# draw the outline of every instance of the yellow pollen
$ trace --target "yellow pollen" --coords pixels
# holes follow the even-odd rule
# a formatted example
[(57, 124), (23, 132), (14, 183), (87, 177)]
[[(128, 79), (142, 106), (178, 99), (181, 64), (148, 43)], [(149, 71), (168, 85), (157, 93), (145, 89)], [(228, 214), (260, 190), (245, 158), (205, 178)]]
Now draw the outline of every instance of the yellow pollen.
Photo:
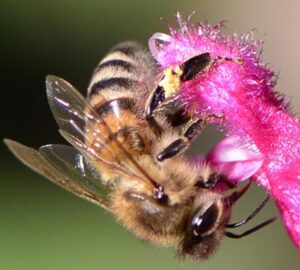
[(165, 91), (165, 94), (166, 98), (167, 98), (177, 93), (180, 87), (181, 82), (180, 77), (181, 76), (183, 71), (182, 70), (178, 64), (177, 66), (168, 68), (164, 72), (164, 77), (159, 84), (159, 85), (163, 87)]

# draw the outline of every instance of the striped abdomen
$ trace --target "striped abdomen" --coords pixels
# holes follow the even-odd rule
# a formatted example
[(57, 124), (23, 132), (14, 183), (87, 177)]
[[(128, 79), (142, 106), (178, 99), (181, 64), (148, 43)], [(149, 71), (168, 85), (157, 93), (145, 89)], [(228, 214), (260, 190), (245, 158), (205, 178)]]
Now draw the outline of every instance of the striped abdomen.
[(88, 98), (92, 105), (98, 105), (98, 99), (101, 103), (101, 96), (108, 100), (120, 97), (130, 97), (134, 99), (142, 98), (148, 94), (152, 90), (153, 84), (155, 78), (152, 60), (148, 54), (137, 44), (133, 42), (126, 42), (118, 45), (111, 50), (98, 65), (95, 70), (88, 88)]
[(145, 121), (143, 121), (144, 107), (144, 101), (147, 97), (150, 91), (154, 81), (154, 76), (150, 57), (136, 44), (132, 42), (118, 44), (99, 64), (95, 70), (88, 88), (88, 99), (93, 108), (98, 112), (99, 117), (106, 121), (104, 123), (95, 125), (92, 127), (87, 127), (87, 134), (88, 141), (97, 146), (97, 153), (107, 160), (113, 160), (116, 155), (119, 159), (124, 159), (117, 146), (114, 141), (115, 137), (132, 155), (142, 155), (149, 147), (147, 144), (146, 133), (147, 127)]

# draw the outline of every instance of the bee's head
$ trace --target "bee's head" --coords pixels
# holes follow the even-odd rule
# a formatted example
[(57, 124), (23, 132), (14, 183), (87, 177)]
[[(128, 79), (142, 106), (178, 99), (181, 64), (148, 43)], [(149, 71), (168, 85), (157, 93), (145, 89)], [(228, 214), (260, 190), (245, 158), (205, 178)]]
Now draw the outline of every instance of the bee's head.
[(245, 224), (255, 216), (266, 204), (269, 198), (267, 195), (266, 199), (246, 218), (240, 222), (232, 224), (228, 224), (231, 214), (232, 207), (237, 200), (243, 196), (249, 187), (251, 182), (249, 181), (247, 185), (239, 191), (235, 191), (231, 195), (224, 197), (219, 193), (208, 190), (201, 191), (194, 201), (194, 205), (189, 216), (186, 221), (184, 234), (179, 247), (179, 255), (183, 257), (190, 257), (195, 260), (202, 260), (207, 258), (214, 253), (218, 246), (224, 235), (231, 238), (240, 238), (250, 234), (274, 221), (276, 218), (272, 218), (250, 229), (239, 235), (225, 231), (228, 228), (235, 228)]
[(217, 248), (224, 234), (225, 226), (229, 220), (231, 211), (231, 207), (226, 206), (225, 202), (220, 195), (205, 190), (205, 194), (202, 194), (195, 198), (194, 206), (185, 226), (185, 232), (180, 247), (180, 255), (192, 257), (195, 260), (200, 260), (205, 259), (211, 255)]

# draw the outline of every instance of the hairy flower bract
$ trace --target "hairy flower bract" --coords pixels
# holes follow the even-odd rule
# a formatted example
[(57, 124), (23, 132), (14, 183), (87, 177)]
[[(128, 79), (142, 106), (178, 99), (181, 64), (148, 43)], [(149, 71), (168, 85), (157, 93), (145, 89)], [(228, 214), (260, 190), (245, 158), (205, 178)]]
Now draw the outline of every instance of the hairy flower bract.
[[(240, 165), (246, 172), (248, 164), (255, 164), (255, 170), (250, 170), (253, 179), (270, 193), (280, 209), (284, 223), (294, 243), (300, 250), (300, 123), (296, 116), (291, 113), (287, 105), (286, 98), (274, 90), (277, 79), (276, 75), (262, 60), (262, 41), (255, 41), (253, 31), (240, 36), (236, 34), (226, 35), (222, 33), (222, 23), (215, 25), (202, 23), (194, 24), (189, 21), (184, 21), (178, 14), (179, 28), (169, 26), (169, 34), (156, 33), (149, 40), (150, 49), (162, 71), (173, 66), (181, 64), (192, 57), (204, 53), (209, 52), (214, 62), (206, 72), (200, 74), (193, 79), (185, 82), (180, 86), (179, 93), (180, 100), (187, 110), (194, 110), (199, 116), (215, 114), (223, 116), (223, 121), (218, 123), (219, 127), (225, 130), (227, 135), (237, 139), (240, 149), (242, 143), (249, 154), (248, 159), (255, 157), (255, 163), (246, 163)], [(219, 168), (222, 160), (226, 160), (224, 149), (226, 145), (221, 143), (221, 150), (216, 155)], [(234, 155), (234, 151), (230, 151), (230, 155)]]

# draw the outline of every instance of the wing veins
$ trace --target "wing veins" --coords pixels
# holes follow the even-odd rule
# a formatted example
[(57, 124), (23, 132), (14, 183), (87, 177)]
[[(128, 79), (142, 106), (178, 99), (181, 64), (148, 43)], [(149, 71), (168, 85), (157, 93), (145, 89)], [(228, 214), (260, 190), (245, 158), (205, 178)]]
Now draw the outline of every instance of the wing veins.
[[(70, 108), (70, 104), (76, 105), (76, 115), (71, 109), (71, 112), (67, 109), (71, 114), (77, 116), (75, 117), (81, 116), (80, 119), (82, 122), (84, 117), (89, 119), (84, 119), (86, 124), (91, 120), (95, 121), (104, 125), (107, 130), (110, 134), (113, 134), (109, 126), (105, 120), (98, 114), (84, 98), (72, 85), (61, 79), (57, 77), (53, 76), (47, 76), (47, 91), (50, 105), (55, 116), (56, 116), (56, 109), (57, 105), (53, 104), (52, 97), (55, 92), (59, 94), (54, 96), (54, 100), (57, 99), (62, 100), (68, 105), (67, 108)], [(130, 162), (135, 168), (143, 177), (138, 177), (141, 181), (147, 180), (149, 184), (150, 184), (157, 189), (158, 185), (142, 167), (131, 155), (122, 145), (118, 139), (113, 136), (112, 135), (112, 139), (118, 147)], [(112, 154), (113, 158), (118, 161), (118, 167), (114, 164), (112, 168), (114, 168), (124, 173), (124, 170), (127, 171), (128, 176), (128, 171), (132, 171), (128, 167), (124, 167), (119, 160), (116, 155)], [(84, 138), (85, 132), (76, 124), (76, 128), (78, 133)], [(108, 163), (104, 159), (97, 155), (97, 159), (112, 167), (112, 163)], [(63, 95), (59, 92), (64, 92), (65, 100), (59, 97)], [(83, 118), (81, 115), (80, 111), (85, 113)], [(61, 124), (62, 130), (65, 130), (64, 126)], [(55, 84), (56, 86), (55, 88), (50, 84)], [(135, 173), (133, 176), (134, 177), (138, 176)], [(120, 170), (121, 166), (125, 169)], [(102, 100), (106, 100), (104, 96)], [(88, 147), (86, 147), (85, 150), (86, 152)], [(74, 119), (69, 119), (67, 118), (69, 121)], [(59, 124), (60, 120), (57, 119)], [(59, 104), (62, 104), (61, 100)], [(82, 110), (78, 110), (79, 107)], [(84, 141), (82, 144), (85, 145)], [(76, 143), (77, 147), (79, 145)]]
[(92, 192), (84, 188), (75, 182), (60, 169), (56, 166), (49, 162), (45, 156), (40, 152), (34, 149), (21, 144), (12, 140), (6, 139), (5, 138), (4, 142), (15, 156), (23, 163), (29, 167), (33, 170), (47, 178), (52, 182), (67, 190), (81, 198), (85, 199), (109, 211), (110, 210), (107, 204), (103, 199)]

